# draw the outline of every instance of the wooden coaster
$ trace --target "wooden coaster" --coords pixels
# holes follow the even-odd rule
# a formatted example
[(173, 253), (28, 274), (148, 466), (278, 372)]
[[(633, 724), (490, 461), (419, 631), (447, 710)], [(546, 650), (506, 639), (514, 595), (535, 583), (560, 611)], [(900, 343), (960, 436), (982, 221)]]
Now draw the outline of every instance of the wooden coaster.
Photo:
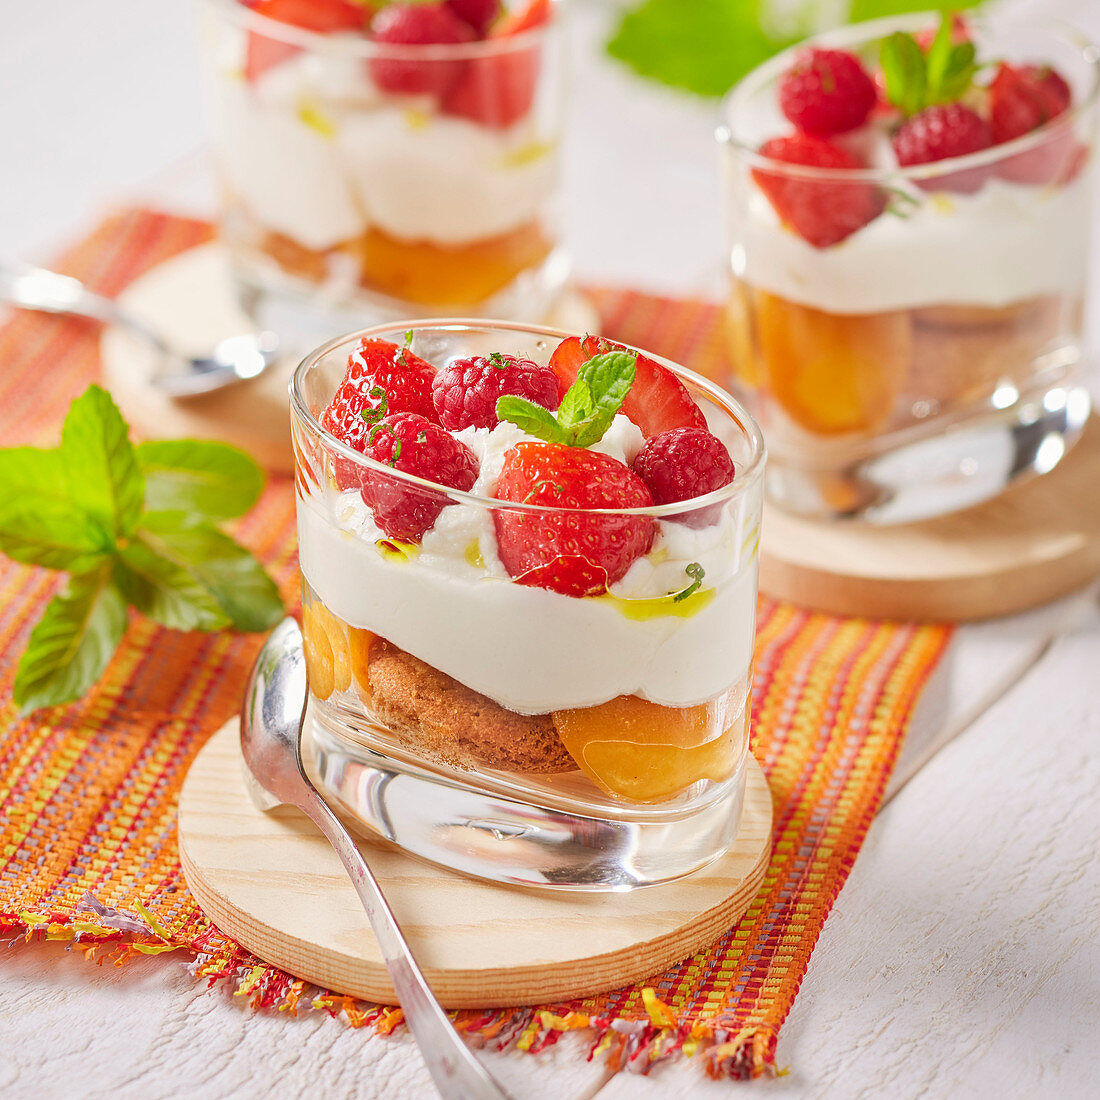
[[(413, 858), (383, 841), (359, 841), (439, 1001), (448, 1007), (495, 1007), (560, 1001), (612, 989), (652, 976), (711, 944), (744, 914), (756, 893), (769, 863), (772, 813), (770, 792), (760, 767), (750, 755), (747, 790), (735, 847), (714, 863), (679, 882), (622, 893), (568, 893), (503, 886), (467, 878)], [(193, 763), (181, 793), (178, 828), (182, 864), (190, 890), (217, 927), (266, 962), (327, 989), (382, 1003), (395, 1003), (395, 995), (360, 902), (333, 850), (303, 814), (287, 806), (266, 814), (255, 808), (244, 786), (236, 718), (214, 736)]]
[[(203, 397), (174, 401), (150, 383), (156, 358), (147, 344), (121, 329), (107, 328), (100, 343), (105, 382), (131, 426), (144, 438), (215, 438), (242, 447), (268, 469), (289, 473), (292, 468), (288, 396), (289, 378), (299, 359), (293, 357), (269, 369), (261, 377)], [(226, 250), (214, 241), (186, 251), (137, 279), (120, 298), (121, 304), (165, 334), (171, 344), (190, 354), (202, 354), (224, 337), (249, 331), (252, 325), (238, 305)], [(565, 291), (544, 323), (574, 331), (593, 331), (599, 326), (595, 309), (578, 291)]]
[(1075, 448), (1048, 474), (1013, 487), (998, 498), (959, 513), (914, 524), (885, 527), (839, 522), (823, 523), (794, 518), (772, 508), (764, 513), (760, 589), (770, 595), (833, 614), (920, 620), (955, 621), (985, 618), (1025, 610), (1076, 590), (1100, 575), (1100, 418), (1092, 416)]

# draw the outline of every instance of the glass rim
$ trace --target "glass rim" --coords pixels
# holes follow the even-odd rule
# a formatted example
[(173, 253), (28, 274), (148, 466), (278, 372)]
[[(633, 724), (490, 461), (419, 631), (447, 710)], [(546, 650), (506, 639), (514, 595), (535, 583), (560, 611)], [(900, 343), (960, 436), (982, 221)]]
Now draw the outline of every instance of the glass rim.
[[(741, 100), (760, 84), (778, 76), (798, 53), (811, 44), (842, 48), (873, 40), (892, 30), (922, 30), (941, 15), (937, 10), (865, 21), (813, 36), (782, 51), (750, 72), (724, 97), (721, 108), (723, 120), (714, 133), (717, 142), (753, 168), (784, 177), (828, 182), (893, 184), (899, 181), (917, 181), (945, 177), (965, 170), (993, 165), (1048, 142), (1058, 132), (1070, 129), (1080, 116), (1095, 106), (1100, 92), (1100, 48), (1082, 30), (1063, 20), (1052, 18), (1028, 20), (1028, 27), (1072, 46), (1090, 73), (1090, 83), (1084, 97), (1064, 112), (1022, 136), (966, 155), (916, 165), (860, 168), (825, 168), (796, 164), (767, 157), (735, 135), (733, 120)], [(1012, 22), (1012, 17), (971, 17), (966, 21), (981, 26)]]
[(574, 509), (509, 501), (467, 492), (401, 471), (370, 458), (346, 444), (324, 428), (310, 410), (302, 389), (305, 376), (323, 357), (344, 344), (383, 334), (428, 328), (460, 330), (470, 328), (511, 331), (563, 339), (577, 334), (549, 326), (473, 318), (428, 318), (378, 324), (334, 337), (307, 354), (293, 371), (289, 387), (291, 412), (341, 458), (412, 486), (443, 494), (455, 502), (493, 509), (544, 515), (629, 516), (646, 516), (658, 519), (699, 511), (742, 495), (761, 479), (766, 458), (766, 447), (761, 429), (744, 405), (710, 380), (657, 354), (626, 344), (622, 346), (668, 367), (682, 380), (687, 380), (700, 389), (733, 420), (750, 443), (752, 454), (749, 462), (735, 465), (735, 477), (729, 484), (692, 500), (635, 508)]
[(252, 9), (240, 0), (201, 0), (208, 6), (236, 25), (265, 37), (312, 52), (365, 59), (382, 58), (403, 61), (452, 61), (504, 55), (525, 48), (534, 48), (540, 39), (559, 24), (561, 0), (550, 0), (550, 17), (542, 23), (516, 34), (461, 43), (420, 45), (410, 44), (380, 43), (366, 37), (352, 39), (310, 30), (275, 20)]

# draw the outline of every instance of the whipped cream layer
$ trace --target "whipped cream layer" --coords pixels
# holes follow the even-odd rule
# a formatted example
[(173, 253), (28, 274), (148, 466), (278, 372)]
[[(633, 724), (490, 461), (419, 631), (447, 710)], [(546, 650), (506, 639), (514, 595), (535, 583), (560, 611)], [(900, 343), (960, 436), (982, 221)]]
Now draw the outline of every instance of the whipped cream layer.
[(509, 129), (496, 129), (438, 112), (431, 97), (382, 95), (369, 81), (365, 61), (337, 56), (301, 54), (279, 63), (250, 84), (237, 72), (221, 71), (214, 80), (213, 136), (227, 187), (262, 224), (313, 250), (325, 250), (359, 236), (373, 227), (401, 239), (456, 247), (506, 233), (536, 218), (552, 193), (556, 177), (556, 146), (539, 135), (531, 119), (521, 120)]
[(1066, 187), (1035, 187), (990, 178), (976, 194), (913, 192), (916, 204), (905, 217), (887, 211), (834, 247), (816, 249), (782, 224), (766, 196), (750, 181), (747, 211), (734, 218), (732, 260), (733, 273), (754, 286), (796, 302), (836, 314), (864, 314), (941, 304), (963, 304), (1000, 307), (1038, 296), (1082, 293), (1088, 254), (1090, 209), (1094, 175), (1089, 167)]
[[(384, 538), (355, 490), (298, 499), (299, 554), (303, 576), (327, 607), (348, 624), (370, 630), (511, 710), (527, 714), (599, 704), (622, 694), (635, 694), (665, 706), (692, 706), (720, 695), (749, 672), (753, 650), (757, 568), (755, 508), (751, 492), (721, 508), (714, 524), (700, 528), (660, 520), (652, 550), (612, 587), (612, 597), (576, 598), (513, 583), (500, 563), (491, 511), (473, 504), (446, 506), (410, 561), (376, 546)], [(494, 488), (506, 450), (529, 437), (511, 424), (492, 429), (468, 429), (458, 435), (478, 454), (481, 468), (473, 493), (484, 496)], [(706, 570), (703, 586), (714, 593), (687, 605), (688, 616), (667, 613), (677, 605), (665, 600), (661, 613), (641, 618), (628, 617), (629, 599), (644, 600), (683, 590), (691, 581), (684, 568), (696, 561)], [(621, 415), (596, 448), (628, 462), (642, 444), (640, 432)]]

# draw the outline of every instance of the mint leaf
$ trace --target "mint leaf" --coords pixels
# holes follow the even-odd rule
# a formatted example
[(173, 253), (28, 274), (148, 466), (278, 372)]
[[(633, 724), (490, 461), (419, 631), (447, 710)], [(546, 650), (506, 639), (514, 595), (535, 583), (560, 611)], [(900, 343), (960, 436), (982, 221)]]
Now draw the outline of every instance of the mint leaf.
[(498, 398), (496, 409), (499, 418), (515, 424), (529, 434), (549, 442), (565, 444), (566, 438), (553, 413), (527, 399), (512, 395), (505, 395)]
[(190, 523), (180, 514), (163, 513), (145, 516), (137, 537), (160, 556), (176, 563), (209, 592), (236, 629), (247, 632), (271, 629), (286, 613), (276, 585), (256, 559), (229, 536), (207, 523)]
[(158, 623), (176, 630), (218, 630), (229, 625), (230, 619), (207, 586), (180, 563), (158, 553), (139, 537), (119, 550), (115, 563), (114, 582), (130, 604)]
[(573, 383), (562, 398), (558, 411), (554, 414), (524, 399), (508, 395), (498, 398), (496, 409), (499, 418), (516, 424), (528, 433), (548, 442), (576, 447), (589, 447), (601, 439), (618, 411), (635, 378), (636, 368), (636, 354), (616, 350), (594, 356), (581, 367)]
[(896, 32), (883, 39), (880, 49), (880, 62), (883, 70), (888, 100), (907, 115), (915, 114), (924, 107), (927, 82), (925, 55), (912, 36), (901, 32)]
[(624, 14), (607, 46), (609, 55), (629, 65), (640, 75), (705, 96), (722, 96), (737, 80), (792, 41), (785, 36), (770, 36), (761, 24), (761, 0), (646, 0)]
[(204, 440), (166, 440), (140, 443), (136, 448), (137, 458), (145, 480), (145, 507), (148, 512), (179, 511), (213, 520), (228, 519), (242, 515), (254, 505), (263, 487), (264, 475), (257, 463), (244, 451), (220, 442)]
[(111, 567), (104, 566), (94, 572), (72, 577), (65, 591), (52, 599), (34, 630), (16, 672), (13, 697), (25, 714), (40, 707), (68, 702), (80, 697), (100, 676), (125, 633), (128, 619), (125, 601), (111, 582)]
[(114, 538), (125, 537), (134, 529), (143, 506), (144, 494), (143, 478), (128, 432), (128, 426), (107, 391), (94, 384), (71, 404), (62, 428), (61, 453), (65, 465), (70, 499)]
[(945, 13), (926, 53), (911, 34), (896, 32), (883, 40), (880, 46), (880, 61), (884, 74), (888, 99), (908, 117), (930, 106), (955, 102), (968, 90), (977, 71), (974, 45), (970, 42), (952, 44), (954, 15)]

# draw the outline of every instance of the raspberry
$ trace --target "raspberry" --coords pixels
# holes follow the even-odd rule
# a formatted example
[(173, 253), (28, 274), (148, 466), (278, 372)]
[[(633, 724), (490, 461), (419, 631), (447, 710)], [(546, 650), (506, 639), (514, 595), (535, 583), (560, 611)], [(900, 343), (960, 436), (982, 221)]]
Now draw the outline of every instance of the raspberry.
[[(893, 135), (892, 142), (899, 165), (906, 166), (936, 162), (973, 153), (989, 147), (993, 143), (989, 125), (976, 112), (958, 102), (928, 107), (905, 121)], [(945, 190), (971, 194), (978, 191), (992, 170), (988, 165), (916, 181), (925, 190)]]
[[(1030, 133), (1066, 112), (1072, 101), (1072, 92), (1066, 81), (1053, 68), (1037, 66), (1013, 66), (1002, 62), (990, 86), (990, 123), (994, 143), (1000, 144)], [(1030, 148), (1006, 158), (998, 167), (998, 175), (1015, 182), (1036, 185), (1069, 182), (1077, 173), (1086, 149), (1076, 139), (1070, 126), (1056, 128), (1045, 140), (1039, 138)]]
[[(399, 345), (385, 341), (365, 338), (349, 356), (345, 377), (320, 419), (322, 426), (347, 445), (361, 452), (368, 425), (363, 416), (364, 410), (376, 420), (381, 415), (402, 412), (417, 413), (432, 420), (436, 419), (431, 398), (431, 386), (436, 373), (431, 365)], [(345, 489), (358, 485), (359, 477), (354, 462), (337, 459), (335, 473), (339, 488)]]
[(506, 394), (523, 397), (550, 410), (558, 408), (558, 381), (555, 372), (528, 359), (495, 353), (487, 357), (473, 357), (453, 360), (436, 375), (432, 384), (432, 401), (440, 423), (450, 431), (459, 431), (466, 427), (493, 428), (500, 422), (496, 410), (497, 398)]
[[(814, 247), (822, 248), (837, 244), (877, 217), (885, 207), (885, 197), (881, 189), (865, 181), (816, 180), (755, 168), (752, 177), (768, 198), (780, 219)], [(851, 153), (823, 139), (804, 134), (769, 139), (760, 149), (760, 155), (773, 160), (833, 170), (859, 169), (865, 166)]]
[[(477, 479), (478, 463), (472, 451), (438, 425), (417, 414), (398, 413), (385, 416), (367, 434), (363, 454), (377, 462), (447, 487), (468, 491)], [(372, 512), (376, 523), (389, 537), (418, 541), (433, 524), (441, 511), (450, 502), (444, 494), (410, 484), (371, 468), (361, 471), (361, 496)]]
[[(371, 29), (374, 42), (408, 46), (456, 44), (475, 39), (474, 31), (450, 9), (442, 4), (389, 4), (372, 19)], [(462, 61), (441, 59), (419, 60), (385, 56), (370, 59), (370, 73), (375, 84), (384, 91), (396, 94), (431, 94), (441, 97), (461, 75), (466, 63)]]
[(546, 513), (529, 513), (500, 509), (493, 514), (501, 560), (516, 581), (579, 597), (601, 592), (611, 583), (621, 578), (636, 559), (649, 551), (656, 525), (650, 516), (585, 515), (585, 509), (645, 508), (654, 502), (643, 481), (623, 463), (600, 452), (542, 442), (523, 442), (510, 449), (505, 456), (495, 495), (502, 500), (561, 509)]
[[(643, 479), (657, 505), (689, 500), (716, 490), (730, 483), (735, 475), (734, 465), (724, 444), (708, 430), (696, 428), (677, 428), (647, 440), (632, 464), (632, 469)], [(702, 513), (688, 512), (672, 518), (696, 527), (714, 520), (709, 508)]]
[(500, 0), (445, 0), (446, 7), (461, 20), (471, 27), (478, 38), (484, 37), (490, 25), (497, 16), (500, 10)]
[(877, 93), (873, 80), (855, 55), (842, 50), (812, 48), (799, 55), (794, 64), (780, 79), (778, 93), (781, 110), (788, 120), (805, 133), (825, 137), (853, 130), (864, 123), (876, 103)]

